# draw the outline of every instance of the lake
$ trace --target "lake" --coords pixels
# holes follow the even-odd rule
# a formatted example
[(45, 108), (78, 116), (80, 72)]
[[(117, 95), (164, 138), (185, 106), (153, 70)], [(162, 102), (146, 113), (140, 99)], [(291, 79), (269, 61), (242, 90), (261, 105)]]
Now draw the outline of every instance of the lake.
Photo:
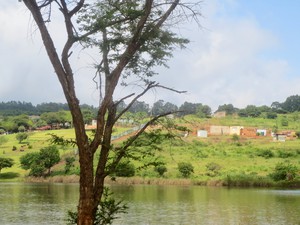
[[(138, 185), (136, 186), (112, 186), (111, 188), (117, 199), (123, 199), (129, 207), (129, 214), (124, 214), (113, 224), (136, 225), (154, 225), (158, 224), (169, 225), (242, 225), (300, 225), (300, 190), (249, 189), (230, 189), (217, 187), (181, 186), (148, 186)], [(78, 184), (39, 184), (17, 183), (0, 183), (0, 225), (22, 225), (26, 224), (35, 225), (47, 224), (60, 225), (66, 224), (65, 220), (67, 211), (76, 209), (78, 194)]]

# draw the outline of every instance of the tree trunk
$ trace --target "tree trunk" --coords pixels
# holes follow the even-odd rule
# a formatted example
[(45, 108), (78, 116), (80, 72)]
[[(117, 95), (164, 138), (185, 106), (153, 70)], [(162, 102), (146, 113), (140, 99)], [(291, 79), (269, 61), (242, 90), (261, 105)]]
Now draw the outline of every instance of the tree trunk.
[(93, 225), (94, 219), (94, 210), (93, 185), (93, 155), (87, 153), (91, 150), (89, 148), (85, 148), (79, 144), (78, 147), (79, 147), (80, 175), (80, 184), (78, 210), (78, 219), (77, 224), (82, 225)]

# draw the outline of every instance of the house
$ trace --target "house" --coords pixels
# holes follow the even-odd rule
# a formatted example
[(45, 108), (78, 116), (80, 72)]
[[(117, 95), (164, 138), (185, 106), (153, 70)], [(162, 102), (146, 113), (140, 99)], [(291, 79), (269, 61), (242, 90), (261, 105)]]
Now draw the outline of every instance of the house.
[(230, 135), (241, 135), (241, 130), (245, 127), (241, 126), (230, 126)]
[(205, 130), (198, 130), (197, 133), (197, 137), (205, 138), (208, 137), (208, 132)]
[(228, 126), (219, 126), (213, 125), (211, 126), (210, 127), (210, 134), (213, 135), (229, 135), (230, 133), (230, 127)]
[(218, 111), (214, 113), (213, 117), (218, 118), (222, 118), (226, 117), (226, 111)]
[(282, 133), (276, 133), (273, 138), (273, 140), (278, 141), (285, 142), (287, 135)]
[(265, 129), (257, 129), (256, 133), (257, 133), (258, 136), (267, 136), (267, 130)]

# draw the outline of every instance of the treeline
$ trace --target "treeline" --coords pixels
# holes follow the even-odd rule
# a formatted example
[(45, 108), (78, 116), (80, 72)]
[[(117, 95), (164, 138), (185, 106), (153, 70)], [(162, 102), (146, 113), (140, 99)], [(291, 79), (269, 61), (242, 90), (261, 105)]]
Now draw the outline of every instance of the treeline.
[[(265, 105), (261, 106), (249, 105), (241, 109), (234, 107), (233, 104), (224, 104), (219, 106), (216, 112), (225, 111), (227, 115), (237, 114), (242, 117), (258, 117), (263, 114), (270, 118), (274, 117), (278, 113), (282, 114), (300, 111), (300, 95), (292, 95), (283, 102), (273, 102), (270, 107)], [(210, 106), (200, 103), (184, 102), (182, 105), (178, 106), (172, 103), (159, 100), (151, 106), (143, 101), (136, 101), (128, 110), (129, 113), (141, 113), (149, 115), (157, 115), (168, 112), (176, 111), (179, 116), (182, 116), (190, 114), (195, 114), (201, 117), (208, 117), (212, 115), (212, 110)], [(11, 101), (9, 102), (0, 102), (0, 115), (5, 116), (16, 116), (24, 114), (29, 115), (40, 115), (44, 113), (64, 111), (68, 111), (70, 107), (65, 103), (42, 103), (35, 106), (32, 103), (16, 101)], [(96, 107), (84, 104), (80, 106), (84, 111), (88, 111), (93, 114), (96, 113)], [(120, 102), (117, 108), (119, 112), (123, 110), (128, 106), (125, 102)]]
[(69, 108), (67, 104), (61, 103), (54, 103), (52, 102), (39, 104), (35, 106), (31, 103), (26, 102), (14, 101), (11, 101), (7, 102), (0, 102), (0, 115), (9, 116), (15, 116), (23, 114), (30, 115), (40, 115), (45, 112), (56, 112), (64, 110), (69, 110)]

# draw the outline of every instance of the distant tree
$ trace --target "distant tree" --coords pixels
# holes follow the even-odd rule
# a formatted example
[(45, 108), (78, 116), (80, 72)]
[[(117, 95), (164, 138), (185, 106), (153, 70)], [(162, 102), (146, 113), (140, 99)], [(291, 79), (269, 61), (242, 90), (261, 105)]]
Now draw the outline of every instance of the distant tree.
[(128, 111), (132, 113), (143, 112), (149, 113), (149, 104), (146, 103), (142, 101), (138, 101), (134, 102), (131, 106)]
[(33, 153), (28, 153), (20, 157), (20, 161), (21, 167), (22, 168), (26, 170), (28, 170), (40, 160), (38, 160), (39, 158), (39, 152), (31, 152)]
[(36, 107), (37, 111), (41, 114), (47, 112), (56, 112), (64, 110), (69, 110), (68, 104), (64, 103), (57, 103), (51, 102), (49, 103), (42, 103), (37, 105)]
[(196, 114), (197, 112), (197, 108), (202, 106), (202, 104), (200, 103), (196, 103), (184, 102), (179, 108), (180, 113), (178, 114), (181, 116), (192, 114)]
[(21, 132), (25, 132), (26, 130), (26, 129), (22, 124), (20, 127), (19, 125), (18, 131)]
[(196, 109), (196, 113), (199, 117), (203, 118), (211, 116), (212, 111), (210, 107), (207, 105), (198, 104), (197, 108)]
[(288, 111), (286, 112), (291, 112), (300, 111), (300, 96), (298, 95), (294, 95), (289, 97), (281, 104), (283, 110)]
[(40, 176), (44, 175), (45, 170), (48, 170), (47, 174), (50, 174), (51, 170), (50, 172), (51, 167), (58, 163), (60, 160), (59, 152), (56, 146), (48, 146), (50, 147), (41, 148), (39, 152), (29, 153), (26, 154), (20, 158), (20, 163), (22, 168), (27, 170), (30, 169), (30, 173), (29, 174), (33, 176)]
[(13, 166), (14, 164), (14, 163), (13, 159), (9, 158), (6, 158), (0, 157), (0, 172), (1, 174), (1, 170), (4, 168), (9, 168)]
[(225, 104), (223, 105), (218, 106), (218, 108), (216, 112), (218, 112), (225, 111), (226, 113), (226, 115), (231, 115), (237, 112), (239, 110), (236, 108), (231, 104)]
[(282, 104), (277, 101), (275, 103), (274, 101), (271, 105), (271, 110), (274, 112), (284, 114), (282, 113), (286, 113), (286, 111), (282, 108)]
[(45, 168), (48, 169), (48, 172), (46, 173), (50, 174), (51, 170), (50, 172), (51, 167), (58, 163), (60, 160), (60, 156), (58, 148), (56, 146), (52, 145), (52, 146), (45, 147), (41, 149), (40, 148), (39, 156), (39, 160), (41, 160), (42, 161)]
[(19, 133), (16, 135), (16, 139), (20, 142), (18, 143), (21, 143), (28, 138), (29, 135), (27, 133), (23, 132)]
[(249, 105), (244, 109), (239, 110), (238, 115), (242, 117), (257, 117), (261, 115), (261, 111), (260, 111), (259, 107), (257, 107), (254, 105)]
[(266, 114), (266, 118), (269, 119), (273, 119), (277, 118), (277, 113), (275, 112), (267, 112)]
[(194, 168), (192, 164), (188, 162), (181, 162), (179, 163), (178, 164), (178, 169), (182, 176), (182, 177), (187, 178), (193, 173), (194, 173)]
[(164, 110), (164, 100), (159, 100), (153, 104), (152, 109), (151, 111), (153, 115), (157, 115), (161, 114)]
[(175, 112), (179, 109), (178, 108), (175, 104), (168, 102), (164, 102), (163, 100), (159, 100), (153, 104), (151, 112), (153, 113), (151, 114), (155, 116), (163, 113), (171, 112)]
[(91, 124), (92, 120), (96, 117), (95, 116), (92, 110), (90, 109), (83, 109), (82, 112), (85, 124)]

